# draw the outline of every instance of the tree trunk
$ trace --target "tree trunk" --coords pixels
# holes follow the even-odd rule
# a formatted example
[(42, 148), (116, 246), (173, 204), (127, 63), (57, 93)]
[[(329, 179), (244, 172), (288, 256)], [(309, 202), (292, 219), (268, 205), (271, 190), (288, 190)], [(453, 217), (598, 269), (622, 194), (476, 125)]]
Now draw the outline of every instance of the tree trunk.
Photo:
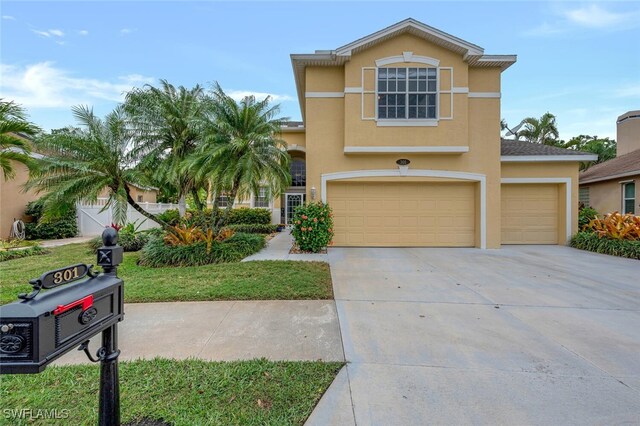
[(204, 209), (203, 204), (200, 199), (198, 194), (198, 190), (196, 188), (192, 188), (191, 191), (192, 195), (194, 199), (195, 207), (196, 205), (197, 210), (201, 211)]
[(165, 222), (143, 209), (132, 197), (130, 193), (129, 187), (125, 184), (127, 198), (127, 202), (137, 211), (144, 216), (159, 224), (164, 230), (170, 226)]
[(216, 225), (216, 229), (220, 229), (223, 224), (225, 224), (233, 207), (234, 202), (238, 191), (238, 184), (234, 184), (234, 185), (228, 197), (228, 203), (223, 213), (219, 219)]
[(178, 206), (179, 214), (181, 218), (185, 216), (186, 212), (186, 199), (185, 194), (181, 194), (178, 202)]

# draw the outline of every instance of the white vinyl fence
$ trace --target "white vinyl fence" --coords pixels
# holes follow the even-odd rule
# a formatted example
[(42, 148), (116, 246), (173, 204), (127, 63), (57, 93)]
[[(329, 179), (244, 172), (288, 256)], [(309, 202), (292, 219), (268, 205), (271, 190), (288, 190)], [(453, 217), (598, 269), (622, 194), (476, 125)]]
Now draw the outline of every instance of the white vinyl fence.
[[(80, 202), (77, 206), (77, 220), (79, 236), (94, 236), (101, 235), (105, 227), (109, 226), (114, 222), (112, 208), (101, 211), (106, 204), (108, 198), (99, 198), (96, 203), (89, 204)], [(153, 221), (148, 219), (130, 206), (128, 206), (127, 215), (127, 222), (132, 222), (137, 221), (137, 224), (143, 223), (139, 229), (144, 230), (154, 228), (159, 226)], [(158, 214), (170, 209), (177, 209), (179, 205), (170, 203), (154, 203), (140, 202), (139, 205), (146, 211), (153, 214)]]

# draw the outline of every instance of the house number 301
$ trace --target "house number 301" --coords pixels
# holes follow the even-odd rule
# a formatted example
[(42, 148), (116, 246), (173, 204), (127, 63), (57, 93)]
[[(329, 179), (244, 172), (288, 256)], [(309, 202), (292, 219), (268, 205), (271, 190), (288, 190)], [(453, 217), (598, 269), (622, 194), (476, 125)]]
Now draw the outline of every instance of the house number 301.
[(72, 268), (61, 270), (54, 273), (53, 280), (54, 284), (60, 284), (67, 281), (73, 280), (79, 278), (78, 266)]

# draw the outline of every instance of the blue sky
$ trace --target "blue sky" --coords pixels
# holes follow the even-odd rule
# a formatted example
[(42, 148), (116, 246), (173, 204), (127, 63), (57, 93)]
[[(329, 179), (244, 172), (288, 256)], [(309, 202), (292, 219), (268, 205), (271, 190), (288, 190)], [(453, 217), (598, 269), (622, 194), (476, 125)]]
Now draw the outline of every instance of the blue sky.
[(283, 115), (295, 120), (300, 118), (289, 54), (312, 52), (317, 49), (333, 49), (406, 18), (411, 17), (483, 47), (486, 53), (518, 54), (518, 62), (503, 74), (502, 116), (513, 126), (526, 116), (539, 116), (548, 110), (557, 116), (561, 137), (565, 139), (581, 134), (615, 137), (615, 118), (626, 111), (640, 108), (640, 2), (352, 2), (180, 2), (126, 1), (104, 2), (78, 1), (58, 2), (6, 1), (1, 2), (0, 97), (16, 100), (26, 107), (33, 121), (47, 129), (73, 124), (70, 105), (91, 104), (100, 115), (108, 112), (128, 89), (165, 78), (175, 85), (193, 86), (198, 83), (207, 86), (216, 81), (237, 97), (245, 93), (270, 94), (281, 104)]

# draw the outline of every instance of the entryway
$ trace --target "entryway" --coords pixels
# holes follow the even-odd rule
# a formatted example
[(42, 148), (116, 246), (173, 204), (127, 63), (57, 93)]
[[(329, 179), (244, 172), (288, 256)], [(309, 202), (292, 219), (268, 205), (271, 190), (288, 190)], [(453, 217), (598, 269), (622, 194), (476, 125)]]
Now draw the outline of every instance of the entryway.
[(299, 206), (304, 204), (305, 198), (305, 194), (301, 193), (285, 193), (285, 224), (290, 225), (293, 218), (295, 212), (295, 208)]

